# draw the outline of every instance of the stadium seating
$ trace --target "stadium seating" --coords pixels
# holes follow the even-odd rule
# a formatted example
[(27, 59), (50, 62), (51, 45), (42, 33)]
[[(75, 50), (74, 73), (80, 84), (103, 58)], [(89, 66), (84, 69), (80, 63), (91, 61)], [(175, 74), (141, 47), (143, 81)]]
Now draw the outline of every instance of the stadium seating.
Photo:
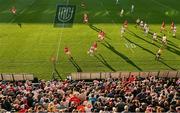
[[(128, 105), (134, 105), (134, 101), (140, 104), (134, 107), (138, 109), (142, 108), (141, 112), (149, 113), (150, 106), (154, 113), (158, 111), (157, 106), (163, 108), (162, 103), (150, 104), (154, 102), (151, 98), (155, 98), (156, 100), (163, 101), (164, 98), (171, 96), (174, 98), (172, 99), (166, 100), (166, 103), (169, 102), (164, 112), (169, 113), (169, 111), (176, 112), (178, 113), (179, 105), (178, 101), (179, 97), (178, 93), (179, 79), (163, 78), (170, 73), (177, 75), (177, 71), (172, 71), (170, 72), (166, 71), (164, 72), (158, 72), (160, 76), (153, 79), (150, 77), (146, 77), (143, 79), (135, 79), (138, 83), (137, 85), (134, 79), (110, 79), (113, 78), (120, 78), (121, 72), (103, 72), (103, 74), (111, 77), (104, 80), (83, 81), (77, 81), (67, 80), (63, 81), (53, 80), (49, 81), (41, 80), (36, 83), (31, 82), (33, 75), (31, 74), (2, 74), (6, 80), (12, 80), (13, 76), (15, 80), (29, 79), (22, 82), (1, 82), (0, 86), (2, 94), (0, 96), (1, 101), (0, 110), (2, 112), (20, 112), (24, 111), (29, 112), (38, 112), (36, 113), (45, 112), (61, 112), (76, 113), (71, 111), (81, 112), (83, 108), (82, 112), (87, 113), (91, 110), (98, 113), (106, 113), (104, 112), (113, 113), (125, 113), (126, 108), (129, 106), (129, 111), (134, 112), (137, 110), (132, 107)], [(78, 80), (79, 78), (86, 79), (99, 79), (102, 73), (74, 73), (71, 75), (78, 75)], [(129, 75), (139, 76), (139, 72), (122, 72), (125, 76), (123, 78), (129, 77)], [(169, 87), (165, 89), (171, 90), (166, 92), (166, 96), (162, 98), (164, 90), (164, 86)], [(23, 101), (19, 107), (17, 103), (19, 99), (23, 99)], [(155, 89), (149, 90), (152, 84), (155, 84)], [(52, 100), (48, 101), (49, 95), (53, 96)], [(101, 103), (98, 106), (103, 109), (97, 109), (97, 103)], [(41, 100), (46, 99), (42, 104), (47, 106), (42, 106)], [(141, 73), (142, 75), (150, 73), (148, 72), (144, 73)], [(172, 84), (166, 84), (170, 82), (175, 82)], [(28, 102), (29, 107), (25, 107)], [(74, 103), (79, 105), (74, 107)], [(10, 103), (9, 98), (13, 99)], [(111, 112), (113, 108), (115, 112)], [(91, 103), (94, 99), (96, 101)], [(161, 82), (163, 85), (159, 85)], [(64, 96), (65, 93), (68, 96)], [(155, 94), (158, 97), (154, 97)], [(57, 96), (59, 94), (60, 98)], [(30, 105), (29, 103), (34, 103)], [(116, 88), (116, 91), (113, 89)], [(9, 107), (5, 106), (9, 105)], [(60, 108), (59, 106), (63, 106)], [(105, 109), (108, 107), (109, 109)], [(150, 91), (147, 93), (145, 92)], [(66, 107), (64, 106), (69, 105)], [(146, 90), (143, 89), (146, 88)], [(68, 93), (73, 92), (74, 93)], [(143, 96), (140, 95), (143, 94)], [(103, 99), (103, 101), (100, 100)]]

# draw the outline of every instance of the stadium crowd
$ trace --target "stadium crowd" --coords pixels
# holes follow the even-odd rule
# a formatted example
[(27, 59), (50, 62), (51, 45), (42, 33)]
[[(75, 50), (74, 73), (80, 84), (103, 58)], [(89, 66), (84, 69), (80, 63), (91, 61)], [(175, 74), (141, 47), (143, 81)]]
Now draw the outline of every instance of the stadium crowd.
[(18, 81), (16, 82), (12, 82), (0, 81), (0, 102), (1, 112), (6, 111), (15, 111), (20, 113), (31, 112), (35, 112), (39, 113), (46, 112), (89, 112), (110, 113), (114, 113), (119, 112), (123, 113), (132, 112), (143, 112), (147, 113), (158, 112), (156, 113), (166, 112), (170, 113), (175, 112), (180, 112), (180, 96), (179, 91), (180, 79), (176, 78), (162, 78), (150, 76), (145, 78), (137, 77), (132, 75), (128, 78), (115, 79), (109, 78), (105, 80), (95, 80), (90, 82), (80, 81), (74, 81), (69, 79), (62, 81), (57, 81), (55, 80), (51, 81), (47, 81), (41, 80), (35, 84), (30, 81), (26, 81), (22, 82)]

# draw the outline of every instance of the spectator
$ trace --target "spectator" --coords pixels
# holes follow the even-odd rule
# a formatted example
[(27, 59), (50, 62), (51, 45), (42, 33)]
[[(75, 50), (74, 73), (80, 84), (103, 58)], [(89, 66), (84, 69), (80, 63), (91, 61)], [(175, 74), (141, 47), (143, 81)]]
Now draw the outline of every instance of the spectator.
[(68, 80), (62, 81), (45, 81), (43, 80), (39, 81), (39, 85), (34, 86), (31, 81), (19, 82), (8, 82), (4, 81), (0, 82), (0, 101), (2, 110), (20, 112), (22, 113), (27, 112), (81, 112), (101, 112), (105, 113), (114, 112), (112, 113), (120, 112), (124, 113), (129, 112), (144, 112), (148, 113), (155, 112), (159, 113), (164, 112), (179, 112), (180, 101), (179, 86), (179, 79), (163, 78), (155, 77), (151, 76), (144, 78), (139, 78), (134, 76), (130, 76), (130, 78), (125, 78), (117, 79), (109, 78), (106, 80), (94, 80), (93, 82), (77, 81)]

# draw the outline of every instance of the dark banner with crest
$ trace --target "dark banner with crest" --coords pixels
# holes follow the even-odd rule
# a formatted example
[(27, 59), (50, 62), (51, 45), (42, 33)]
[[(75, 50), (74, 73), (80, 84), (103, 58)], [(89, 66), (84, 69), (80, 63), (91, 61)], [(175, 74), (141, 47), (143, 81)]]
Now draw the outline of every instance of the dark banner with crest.
[(54, 26), (57, 27), (72, 27), (74, 19), (76, 7), (75, 5), (57, 5), (57, 9), (55, 19)]

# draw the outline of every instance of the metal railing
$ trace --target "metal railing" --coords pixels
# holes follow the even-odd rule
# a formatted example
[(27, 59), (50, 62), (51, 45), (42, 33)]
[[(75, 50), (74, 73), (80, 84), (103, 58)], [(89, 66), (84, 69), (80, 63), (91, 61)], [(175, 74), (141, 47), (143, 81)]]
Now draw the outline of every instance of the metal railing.
[(1, 80), (6, 81), (17, 81), (30, 80), (34, 80), (34, 75), (32, 74), (7, 74), (4, 73), (0, 74), (0, 81), (3, 81)]

